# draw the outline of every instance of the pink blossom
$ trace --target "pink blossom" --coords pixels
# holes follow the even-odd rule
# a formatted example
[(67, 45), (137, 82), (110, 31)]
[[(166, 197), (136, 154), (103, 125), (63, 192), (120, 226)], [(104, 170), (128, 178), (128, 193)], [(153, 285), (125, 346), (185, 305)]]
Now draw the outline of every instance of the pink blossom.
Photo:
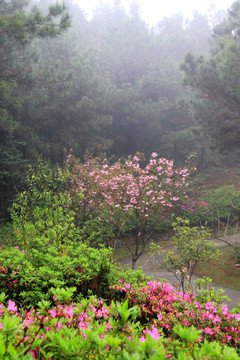
[(63, 325), (58, 321), (56, 325), (57, 328), (60, 329), (61, 329)]
[(218, 315), (217, 315), (212, 319), (212, 323), (215, 324), (218, 322), (221, 323), (221, 321), (222, 321)]
[(228, 306), (227, 305), (223, 305), (222, 312), (222, 313), (224, 316), (228, 314)]
[(240, 320), (240, 314), (233, 314), (235, 318), (235, 319)]
[(206, 334), (213, 335), (213, 330), (210, 328), (206, 327), (205, 329), (204, 327), (204, 331)]
[(140, 160), (140, 158), (136, 156), (134, 156), (133, 159), (134, 161), (139, 162)]
[(8, 310), (15, 313), (16, 311), (17, 313), (17, 307), (15, 306), (15, 302), (12, 301), (10, 300), (9, 299)]
[(52, 317), (56, 317), (57, 315), (57, 313), (55, 309), (51, 309), (50, 311), (49, 309), (49, 313), (50, 313)]
[(73, 311), (72, 308), (71, 308), (67, 306), (66, 306), (64, 310), (65, 312), (68, 316), (70, 319), (73, 315)]
[(160, 336), (159, 332), (158, 334), (158, 329), (156, 327), (152, 326), (152, 330), (149, 330), (147, 327), (146, 330), (142, 331), (146, 334), (147, 332), (150, 336), (151, 337), (156, 341)]

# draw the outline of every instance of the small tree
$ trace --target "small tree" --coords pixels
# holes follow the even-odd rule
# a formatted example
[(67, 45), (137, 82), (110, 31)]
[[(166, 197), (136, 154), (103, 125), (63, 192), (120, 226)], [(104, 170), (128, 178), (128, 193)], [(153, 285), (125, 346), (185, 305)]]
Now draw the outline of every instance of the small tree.
[(83, 193), (84, 197), (80, 204), (84, 214), (94, 213), (98, 217), (99, 221), (107, 223), (114, 228), (116, 236), (120, 237), (132, 255), (132, 268), (135, 269), (136, 262), (145, 249), (153, 232), (161, 222), (169, 221), (170, 214), (174, 213), (181, 197), (183, 196), (189, 174), (187, 168), (178, 170), (174, 168), (174, 163), (164, 158), (158, 158), (157, 153), (152, 153), (150, 160), (145, 167), (140, 167), (140, 162), (143, 160), (142, 155), (138, 154), (131, 156), (125, 161), (118, 161), (111, 166), (105, 158), (101, 162), (94, 159), (89, 159), (83, 164), (75, 163), (71, 171), (71, 175), (75, 185), (75, 191)]
[(162, 250), (157, 244), (152, 244), (152, 249), (151, 254), (156, 254), (160, 255), (159, 260), (159, 265), (174, 275), (174, 276), (181, 287), (184, 293), (186, 289), (186, 283), (191, 284), (192, 276), (197, 264), (206, 261), (211, 261), (217, 259), (219, 255), (219, 251), (216, 247), (216, 244), (209, 241), (210, 235), (208, 231), (203, 226), (199, 227), (189, 227), (189, 223), (188, 220), (183, 220), (177, 217), (177, 221), (173, 223), (173, 226), (175, 234), (172, 239), (174, 241), (175, 247), (174, 251)]

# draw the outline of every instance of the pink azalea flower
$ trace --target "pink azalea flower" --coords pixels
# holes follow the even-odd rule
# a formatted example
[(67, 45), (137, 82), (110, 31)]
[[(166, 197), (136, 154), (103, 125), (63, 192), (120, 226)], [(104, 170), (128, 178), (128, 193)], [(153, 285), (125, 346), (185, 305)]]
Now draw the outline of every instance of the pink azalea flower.
[(221, 321), (222, 321), (218, 315), (216, 315), (212, 320), (213, 324), (216, 324), (217, 322), (221, 323)]
[(15, 313), (16, 311), (17, 313), (17, 307), (16, 307), (14, 302), (10, 300), (9, 301), (8, 310)]
[(235, 318), (235, 319), (240, 320), (240, 314), (233, 314)]
[(50, 313), (52, 317), (56, 317), (57, 315), (57, 313), (55, 309), (51, 309), (50, 311), (49, 309), (49, 313)]
[(65, 312), (68, 316), (70, 319), (73, 315), (73, 311), (72, 308), (71, 308), (67, 306), (66, 306), (64, 310)]

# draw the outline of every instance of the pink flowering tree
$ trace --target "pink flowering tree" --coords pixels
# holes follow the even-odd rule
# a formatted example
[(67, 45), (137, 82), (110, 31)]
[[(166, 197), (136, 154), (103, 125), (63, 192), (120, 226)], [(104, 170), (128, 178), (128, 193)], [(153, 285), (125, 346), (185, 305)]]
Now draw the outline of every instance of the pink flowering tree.
[(82, 164), (75, 164), (71, 171), (72, 180), (75, 185), (75, 191), (83, 193), (84, 197), (80, 202), (84, 214), (93, 213), (98, 217), (99, 222), (104, 222), (112, 226), (116, 235), (124, 242), (132, 256), (132, 268), (134, 269), (137, 261), (145, 249), (153, 233), (159, 224), (170, 220), (171, 216), (176, 210), (181, 199), (185, 194), (185, 190), (189, 174), (187, 168), (177, 169), (174, 166), (174, 162), (163, 158), (158, 158), (157, 153), (152, 153), (151, 158), (145, 166), (140, 165), (143, 161), (142, 155), (138, 154), (131, 156), (126, 160), (119, 160), (111, 166), (105, 158), (100, 162), (95, 159), (91, 159)]

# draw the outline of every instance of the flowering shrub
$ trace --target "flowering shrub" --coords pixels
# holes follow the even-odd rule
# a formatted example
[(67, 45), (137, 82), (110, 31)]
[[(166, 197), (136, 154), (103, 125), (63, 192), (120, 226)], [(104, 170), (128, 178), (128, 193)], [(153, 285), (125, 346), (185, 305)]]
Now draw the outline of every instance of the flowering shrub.
[[(235, 360), (239, 358), (235, 349), (214, 341), (214, 337), (209, 333), (211, 328), (207, 327), (204, 331), (197, 330), (197, 328), (189, 325), (183, 326), (179, 325), (179, 317), (175, 317), (175, 326), (169, 325), (168, 335), (165, 330), (167, 324), (166, 322), (162, 333), (161, 326), (164, 320), (157, 319), (153, 325), (153, 318), (143, 327), (138, 320), (142, 314), (138, 301), (136, 306), (129, 307), (127, 301), (121, 304), (112, 302), (111, 306), (106, 306), (102, 300), (92, 297), (78, 304), (62, 305), (58, 304), (50, 309), (45, 302), (40, 303), (38, 311), (33, 308), (20, 314), (15, 303), (9, 300), (6, 307), (0, 304), (0, 353), (1, 359), (21, 359), (25, 360), (36, 359), (50, 359), (54, 360), (69, 359), (138, 359), (202, 359), (217, 359), (221, 360), (230, 359)], [(239, 314), (229, 314), (226, 308), (222, 308), (222, 312), (218, 319), (216, 314), (211, 321), (217, 329), (218, 320), (224, 318), (226, 327), (232, 322), (232, 327), (236, 327), (236, 322)], [(162, 289), (162, 308), (165, 303), (174, 303), (170, 298), (174, 297), (168, 285)], [(158, 284), (150, 283), (148, 289), (148, 295), (157, 296)], [(210, 314), (215, 312), (211, 304), (206, 304)], [(178, 293), (176, 295), (180, 303), (185, 301)], [(233, 347), (237, 345), (228, 339), (227, 342)], [(163, 316), (163, 312), (158, 312), (157, 318)], [(211, 341), (203, 340), (207, 335)]]
[[(189, 174), (187, 168), (181, 169), (176, 169), (173, 162), (163, 158), (158, 158), (157, 153), (152, 153), (150, 160), (145, 167), (140, 167), (141, 159), (141, 155), (130, 156), (126, 161), (119, 161), (112, 165), (109, 164), (106, 159), (100, 161), (97, 159), (87, 159), (84, 164), (79, 163), (76, 159), (73, 159), (70, 176), (72, 180), (74, 190), (76, 194), (83, 193), (83, 198), (79, 203), (83, 217), (87, 220), (91, 213), (96, 216), (100, 222), (109, 224), (117, 235), (128, 240), (123, 240), (128, 248), (132, 255), (132, 264), (134, 269), (137, 260), (142, 254), (153, 232), (159, 224), (169, 221), (170, 215), (176, 211), (180, 198), (184, 196), (184, 192)], [(134, 244), (134, 249), (130, 246)]]
[(187, 220), (188, 220), (190, 225), (203, 225), (208, 222), (209, 218), (208, 206), (208, 202), (202, 200), (198, 201), (189, 199), (189, 200), (185, 202), (181, 205), (179, 213), (181, 218)]
[(173, 329), (176, 322), (183, 326), (194, 326), (199, 330), (203, 329), (201, 336), (201, 342), (205, 339), (210, 340), (218, 341), (225, 344), (239, 348), (240, 340), (240, 314), (230, 314), (226, 305), (220, 305), (210, 301), (204, 302), (197, 301), (195, 294), (191, 293), (174, 292), (173, 287), (166, 283), (150, 281), (147, 286), (134, 288), (128, 284), (113, 285), (112, 289), (116, 291), (115, 296), (124, 295), (128, 300), (130, 306), (137, 306), (140, 312), (139, 317), (142, 324), (149, 323), (158, 328), (162, 328), (163, 333), (167, 336), (173, 336)]
[(230, 217), (231, 222), (235, 222), (239, 220), (240, 210), (240, 192), (233, 186), (224, 186), (219, 188), (205, 191), (202, 195), (201, 200), (197, 201), (185, 201), (181, 206), (179, 215), (184, 219), (188, 219), (191, 225), (197, 225), (206, 223), (210, 224), (216, 224), (218, 220), (226, 223)]

